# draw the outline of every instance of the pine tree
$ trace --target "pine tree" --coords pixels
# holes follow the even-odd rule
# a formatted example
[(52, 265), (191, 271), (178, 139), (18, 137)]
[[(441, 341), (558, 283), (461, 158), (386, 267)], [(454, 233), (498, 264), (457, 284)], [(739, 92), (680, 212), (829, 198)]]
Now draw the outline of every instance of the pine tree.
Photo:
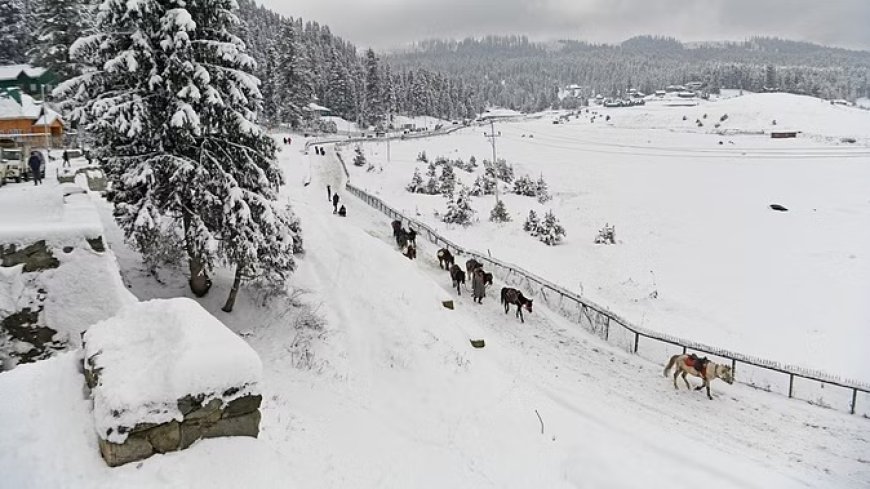
[(80, 74), (80, 67), (70, 59), (69, 49), (75, 41), (89, 30), (92, 13), (89, 5), (81, 0), (34, 0), (33, 11), (32, 15), (37, 28), (36, 34), (28, 52), (28, 56), (32, 65), (49, 69), (61, 81), (69, 79)]
[(490, 214), (490, 221), (500, 223), (508, 222), (512, 220), (502, 200), (498, 200), (495, 205)]
[(513, 193), (524, 196), (534, 196), (536, 195), (534, 183), (528, 175), (524, 175), (513, 182)]
[(414, 175), (413, 173), (412, 181), (406, 186), (406, 190), (412, 193), (423, 193), (425, 189), (423, 180), (418, 168), (415, 168)]
[(452, 194), (456, 183), (456, 176), (451, 165), (448, 163), (443, 164), (439, 182), (439, 190), (442, 195)]
[(357, 145), (355, 148), (355, 155), (353, 160), (353, 164), (358, 167), (365, 166), (367, 161), (363, 152), (361, 146)]
[(451, 194), (445, 196), (448, 201), (448, 207), (447, 212), (443, 215), (442, 220), (446, 223), (459, 224), (465, 226), (470, 225), (473, 217), (476, 212), (471, 206), (471, 198), (466, 187), (460, 184), (458, 192), (455, 195)]
[(527, 218), (523, 226), (524, 231), (528, 232), (534, 236), (537, 235), (540, 224), (540, 220), (534, 210), (530, 210)]
[(274, 160), (276, 148), (273, 140), (254, 123), (261, 101), (257, 80), (251, 73), (255, 61), (246, 54), (242, 41), (229, 31), (235, 22), (235, 0), (188, 1), (184, 4), (154, 0), (104, 0), (97, 18), (95, 35), (78, 40), (71, 51), (72, 61), (83, 64), (86, 73), (61, 84), (54, 92), (74, 104), (70, 117), (94, 136), (94, 152), (111, 182), (116, 219), (129, 240), (142, 250), (142, 240), (168, 219), (174, 222), (183, 241), (189, 265), (191, 290), (200, 297), (210, 290), (209, 269), (218, 263), (235, 266), (235, 282), (226, 306), (230, 310), (242, 278), (267, 274), (278, 283), (294, 269), (293, 253), (298, 241), (298, 221), (275, 201), (284, 178)]
[(566, 234), (564, 229), (559, 222), (551, 209), (544, 217), (544, 219), (539, 226), (537, 234), (539, 240), (550, 246), (557, 244), (562, 241), (562, 240)]
[(535, 183), (535, 187), (534, 191), (538, 202), (542, 204), (552, 199), (548, 191), (548, 186), (542, 175), (541, 175)]
[(25, 22), (24, 11), (24, 5), (22, 0), (0, 0), (0, 36), (0, 65), (17, 64), (26, 62), (26, 51), (27, 47), (25, 39), (28, 37)]
[(282, 122), (290, 123), (294, 128), (300, 127), (308, 115), (307, 107), (314, 97), (313, 73), (308, 55), (300, 40), (301, 35), (298, 31), (297, 26), (291, 21), (285, 21), (281, 33), (281, 37), (276, 46), (276, 61), (272, 82), (272, 89), (275, 94), (278, 116)]
[(430, 162), (427, 168), (427, 174), (426, 174), (428, 178), (425, 189), (425, 194), (433, 195), (439, 193), (440, 186), (437, 177), (437, 168), (434, 163), (435, 162)]
[(368, 49), (365, 54), (364, 62), (365, 68), (365, 111), (363, 119), (366, 124), (376, 126), (382, 126), (384, 120), (385, 108), (385, 94), (383, 78), (377, 57), (372, 49)]

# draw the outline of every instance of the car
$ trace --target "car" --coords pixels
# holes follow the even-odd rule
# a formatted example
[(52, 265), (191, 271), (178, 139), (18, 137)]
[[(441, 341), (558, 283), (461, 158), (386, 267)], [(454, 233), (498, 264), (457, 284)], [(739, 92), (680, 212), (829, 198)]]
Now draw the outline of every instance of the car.
[(0, 148), (0, 164), (3, 168), (3, 181), (4, 183), (10, 180), (17, 182), (27, 179), (28, 174), (24, 157), (24, 152), (19, 148)]

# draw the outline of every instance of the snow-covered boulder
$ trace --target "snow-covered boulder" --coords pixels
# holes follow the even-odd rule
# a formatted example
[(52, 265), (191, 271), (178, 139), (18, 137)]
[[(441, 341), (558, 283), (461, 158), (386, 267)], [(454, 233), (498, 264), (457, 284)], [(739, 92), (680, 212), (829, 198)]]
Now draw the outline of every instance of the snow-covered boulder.
[(259, 388), (262, 371), (261, 361), (252, 348), (194, 301), (186, 298), (154, 300), (126, 306), (113, 317), (95, 324), (83, 335), (85, 376), (94, 401), (94, 419), (102, 456), (111, 467), (146, 458), (152, 454), (185, 449), (198, 439), (222, 436), (258, 436), (261, 398)]

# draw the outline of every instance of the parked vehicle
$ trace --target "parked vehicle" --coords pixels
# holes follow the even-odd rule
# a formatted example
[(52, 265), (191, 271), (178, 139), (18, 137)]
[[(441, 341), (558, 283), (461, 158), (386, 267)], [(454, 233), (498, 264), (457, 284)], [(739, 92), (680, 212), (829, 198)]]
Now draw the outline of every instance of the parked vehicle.
[(0, 148), (0, 166), (2, 166), (3, 180), (3, 184), (10, 180), (15, 182), (19, 182), (28, 178), (28, 169), (24, 158), (25, 152), (20, 148)]

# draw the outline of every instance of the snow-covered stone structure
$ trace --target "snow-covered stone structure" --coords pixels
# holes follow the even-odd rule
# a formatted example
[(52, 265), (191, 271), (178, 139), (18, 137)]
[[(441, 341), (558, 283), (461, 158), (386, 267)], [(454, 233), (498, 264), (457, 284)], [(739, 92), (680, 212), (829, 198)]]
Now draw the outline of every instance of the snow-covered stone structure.
[(261, 396), (259, 390), (262, 368), (261, 360), (251, 347), (190, 298), (145, 301), (124, 307), (116, 316), (93, 325), (83, 336), (85, 377), (94, 402), (93, 413), (101, 454), (108, 465), (115, 466), (146, 458), (154, 454), (186, 449), (198, 439), (225, 436), (258, 436)]

